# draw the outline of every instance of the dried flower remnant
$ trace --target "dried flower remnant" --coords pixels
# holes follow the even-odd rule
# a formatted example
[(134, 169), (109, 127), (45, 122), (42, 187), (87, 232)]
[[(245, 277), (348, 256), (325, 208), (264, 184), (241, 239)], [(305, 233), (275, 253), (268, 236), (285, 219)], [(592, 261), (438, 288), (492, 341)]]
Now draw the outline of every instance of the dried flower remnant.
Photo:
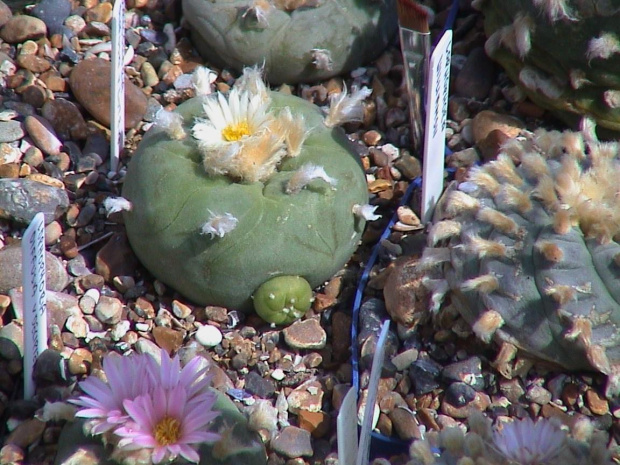
[(294, 194), (298, 193), (312, 181), (316, 179), (320, 179), (329, 184), (332, 188), (336, 186), (337, 180), (327, 175), (323, 167), (309, 163), (302, 165), (297, 171), (296, 170), (287, 184), (286, 191), (289, 194)]
[(366, 87), (359, 89), (353, 88), (353, 92), (349, 96), (345, 86), (342, 92), (330, 95), (330, 102), (325, 119), (325, 125), (329, 127), (337, 126), (349, 122), (360, 122), (363, 120), (364, 112), (362, 101), (371, 95), (372, 90)]
[(253, 17), (256, 21), (257, 26), (263, 29), (269, 27), (269, 17), (275, 9), (275, 7), (271, 0), (252, 0), (250, 5), (242, 15), (243, 18), (249, 17)]
[(313, 63), (316, 67), (318, 69), (331, 71), (333, 68), (333, 62), (330, 51), (326, 49), (313, 49), (312, 52)]
[(201, 233), (208, 235), (212, 238), (216, 236), (220, 238), (224, 237), (228, 233), (234, 230), (238, 224), (238, 219), (229, 213), (217, 214), (209, 210), (210, 216), (208, 221), (204, 223), (201, 229)]
[(381, 215), (376, 214), (375, 212), (378, 207), (379, 206), (367, 204), (362, 205), (356, 204), (352, 207), (352, 212), (357, 216), (367, 221), (375, 221), (381, 218)]
[(263, 79), (264, 67), (255, 66), (253, 67), (248, 67), (244, 68), (243, 73), (235, 82), (234, 86), (241, 91), (245, 91), (252, 95), (258, 95), (264, 103), (269, 101), (268, 89)]
[(165, 131), (171, 139), (178, 140), (185, 138), (187, 135), (183, 127), (183, 118), (181, 114), (160, 108), (156, 113), (154, 122), (155, 126)]
[(608, 32), (602, 34), (598, 37), (591, 39), (586, 50), (586, 56), (588, 60), (599, 58), (600, 59), (607, 59), (615, 54), (620, 53), (620, 42), (615, 34)]
[(284, 135), (288, 156), (295, 157), (299, 155), (306, 139), (312, 131), (306, 128), (306, 124), (303, 115), (293, 115), (289, 107), (286, 107), (279, 113), (277, 121), (281, 131)]
[(114, 213), (125, 211), (131, 211), (133, 207), (132, 203), (126, 199), (122, 197), (109, 197), (104, 200), (103, 205), (106, 211), (106, 215), (109, 216)]
[(195, 90), (196, 96), (203, 96), (210, 95), (213, 90), (213, 84), (217, 78), (217, 73), (206, 67), (202, 66), (198, 66), (192, 74), (192, 83)]

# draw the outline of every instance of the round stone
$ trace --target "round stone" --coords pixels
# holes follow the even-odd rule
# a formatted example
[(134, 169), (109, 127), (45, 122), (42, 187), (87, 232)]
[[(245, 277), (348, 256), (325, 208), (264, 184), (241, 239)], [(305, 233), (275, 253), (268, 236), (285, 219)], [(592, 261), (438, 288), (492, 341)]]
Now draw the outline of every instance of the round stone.
[(222, 334), (220, 330), (216, 327), (212, 325), (203, 325), (196, 331), (195, 336), (196, 340), (202, 345), (206, 347), (214, 347), (218, 345), (222, 340)]
[[(82, 61), (73, 68), (69, 80), (69, 84), (76, 99), (97, 121), (109, 127), (110, 123), (110, 103), (111, 89), (109, 84), (111, 76), (111, 62), (98, 58)], [(146, 111), (148, 99), (141, 89), (126, 78), (125, 83), (125, 129), (131, 129), (139, 123)]]
[(40, 19), (33, 16), (25, 15), (21, 15), (17, 16), (13, 16), (0, 30), (0, 38), (9, 43), (14, 44), (23, 42), (30, 39), (35, 40), (45, 37), (47, 32), (47, 28), (44, 22)]

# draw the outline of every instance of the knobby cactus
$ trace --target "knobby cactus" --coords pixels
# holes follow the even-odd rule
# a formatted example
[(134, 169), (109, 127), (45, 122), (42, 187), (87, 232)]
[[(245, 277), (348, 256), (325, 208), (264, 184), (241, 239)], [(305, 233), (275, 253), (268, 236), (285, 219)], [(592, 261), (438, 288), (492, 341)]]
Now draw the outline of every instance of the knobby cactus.
[(142, 263), (158, 278), (197, 303), (244, 309), (252, 306), (251, 296), (259, 286), (274, 277), (295, 276), (306, 281), (312, 289), (322, 283), (342, 267), (354, 251), (365, 223), (364, 214), (368, 196), (365, 175), (345, 133), (334, 125), (347, 120), (360, 120), (363, 114), (360, 103), (370, 92), (364, 88), (347, 95), (346, 91), (333, 97), (325, 117), (317, 107), (302, 99), (266, 89), (256, 70), (248, 70), (227, 96), (215, 94), (188, 100), (173, 113), (162, 111), (157, 125), (147, 133), (133, 156), (124, 182), (123, 195), (132, 205), (124, 216), (129, 242)]
[(483, 0), (478, 2), (485, 17), (485, 29), (488, 36), (486, 52), (503, 66), (511, 79), (520, 86), (531, 99), (542, 107), (552, 110), (571, 124), (578, 120), (580, 115), (586, 115), (596, 120), (600, 126), (614, 130), (620, 130), (620, 37), (617, 26), (620, 19), (620, 0), (579, 1), (575, 0), (516, 0), (507, 2), (500, 0)]
[(437, 215), (440, 220), (429, 231), (429, 247), (425, 250), (420, 266), (442, 270), (425, 281), (431, 291), (435, 310), (448, 290), (451, 301), (476, 334), (485, 341), (497, 340), (512, 344), (535, 356), (558, 364), (568, 369), (593, 369), (608, 375), (607, 395), (616, 395), (620, 387), (620, 261), (620, 209), (618, 205), (620, 166), (618, 143), (600, 143), (581, 133), (539, 130), (523, 140), (512, 140), (505, 144), (497, 159), (470, 171), (469, 180), (449, 189), (441, 200)]
[(492, 427), (491, 422), (480, 413), (475, 413), (469, 420), (469, 430), (465, 434), (459, 427), (450, 427), (439, 432), (433, 431), (426, 435), (426, 439), (414, 441), (410, 448), (411, 459), (406, 465), (446, 465), (450, 464), (469, 465), (502, 465), (517, 464), (522, 465), (551, 464), (580, 465), (610, 465), (614, 463), (607, 448), (607, 435), (603, 432), (594, 430), (592, 423), (585, 416), (574, 421), (570, 429), (563, 425), (558, 420), (541, 418), (535, 421), (528, 418)]
[(240, 71), (243, 67), (264, 64), (269, 82), (273, 84), (283, 83), (310, 82), (340, 74), (365, 64), (378, 56), (397, 32), (395, 0), (183, 0), (184, 18), (191, 31), (194, 44), (201, 54), (217, 66), (232, 68)]

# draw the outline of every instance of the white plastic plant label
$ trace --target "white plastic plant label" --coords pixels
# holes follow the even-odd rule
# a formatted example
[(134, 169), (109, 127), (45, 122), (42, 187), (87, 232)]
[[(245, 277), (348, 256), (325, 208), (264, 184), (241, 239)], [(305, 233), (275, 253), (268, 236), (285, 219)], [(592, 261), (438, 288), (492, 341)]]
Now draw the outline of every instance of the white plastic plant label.
[(355, 465), (358, 449), (357, 411), (357, 393), (354, 388), (350, 388), (343, 400), (337, 419), (338, 465)]
[(452, 41), (452, 30), (447, 30), (438, 43), (431, 56), (429, 68), (429, 75), (426, 102), (425, 140), (423, 158), (421, 219), (424, 224), (431, 221), (434, 208), (443, 190), (443, 178), (445, 163), (445, 133), (447, 117), (449, 90)]
[(27, 228), (22, 239), (22, 254), (23, 258), (22, 269), (24, 336), (24, 398), (29, 399), (33, 397), (35, 390), (33, 375), (34, 365), (38, 356), (47, 348), (47, 321), (46, 298), (45, 254), (44, 231), (44, 213), (38, 213)]
[(111, 115), (111, 140), (110, 169), (112, 173), (117, 173), (120, 157), (124, 146), (125, 138), (125, 75), (124, 70), (125, 48), (125, 0), (116, 0), (113, 10), (111, 24), (111, 32), (112, 52), (111, 63), (112, 67), (111, 78), (111, 103), (110, 107)]

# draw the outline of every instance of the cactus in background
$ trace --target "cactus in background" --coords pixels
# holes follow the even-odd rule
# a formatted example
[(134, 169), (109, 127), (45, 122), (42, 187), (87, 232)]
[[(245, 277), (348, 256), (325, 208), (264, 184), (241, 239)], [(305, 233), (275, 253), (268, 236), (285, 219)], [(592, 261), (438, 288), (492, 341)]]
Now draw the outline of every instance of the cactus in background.
[(158, 278), (197, 303), (244, 309), (251, 308), (251, 296), (265, 281), (278, 276), (300, 276), (314, 288), (327, 280), (346, 263), (356, 247), (365, 223), (356, 208), (369, 202), (364, 172), (344, 132), (332, 126), (348, 119), (361, 119), (362, 113), (360, 103), (370, 93), (365, 88), (347, 95), (346, 91), (333, 97), (329, 111), (325, 117), (316, 106), (298, 97), (268, 91), (255, 71), (248, 70), (238, 81), (227, 98), (221, 94), (197, 97), (184, 103), (172, 114), (165, 112), (165, 132), (158, 125), (147, 133), (133, 156), (124, 181), (123, 195), (133, 206), (123, 215), (131, 246), (144, 265)]
[(459, 427), (450, 427), (439, 432), (433, 431), (429, 432), (424, 439), (414, 441), (410, 448), (410, 460), (406, 465), (441, 465), (454, 464), (507, 465), (512, 464), (527, 465), (544, 464), (585, 465), (610, 465), (614, 463), (610, 453), (607, 449), (607, 435), (600, 431), (595, 431), (591, 422), (585, 415), (574, 421), (569, 431), (562, 427), (559, 420), (542, 418), (534, 421), (529, 418), (501, 424), (498, 428), (492, 428), (491, 421), (478, 412), (469, 418), (469, 430), (466, 434)]
[(620, 36), (617, 32), (620, 19), (620, 0), (571, 1), (515, 0), (509, 2), (500, 0), (483, 0), (478, 3), (485, 17), (484, 24), (488, 39), (485, 47), (488, 55), (500, 63), (505, 69), (510, 78), (524, 90), (528, 97), (542, 107), (553, 111), (570, 124), (574, 124), (582, 114), (595, 120), (600, 126), (614, 130), (620, 130)]
[(194, 45), (207, 60), (220, 67), (228, 67), (240, 71), (243, 67), (264, 64), (269, 82), (273, 84), (305, 82), (311, 82), (347, 72), (376, 58), (397, 34), (397, 20), (395, 0), (183, 0), (184, 17), (191, 31)]
[(440, 202), (436, 213), (439, 220), (429, 231), (430, 247), (426, 248), (420, 265), (434, 268), (444, 264), (443, 271), (426, 280), (436, 310), (445, 292), (450, 291), (451, 301), (480, 338), (488, 342), (493, 338), (514, 345), (535, 356), (558, 364), (568, 369), (594, 369), (608, 376), (607, 396), (620, 392), (620, 273), (620, 208), (618, 204), (620, 171), (619, 143), (600, 143), (580, 133), (539, 130), (522, 141), (515, 139), (506, 143), (497, 159), (482, 166), (472, 168), (467, 181), (447, 190)]

